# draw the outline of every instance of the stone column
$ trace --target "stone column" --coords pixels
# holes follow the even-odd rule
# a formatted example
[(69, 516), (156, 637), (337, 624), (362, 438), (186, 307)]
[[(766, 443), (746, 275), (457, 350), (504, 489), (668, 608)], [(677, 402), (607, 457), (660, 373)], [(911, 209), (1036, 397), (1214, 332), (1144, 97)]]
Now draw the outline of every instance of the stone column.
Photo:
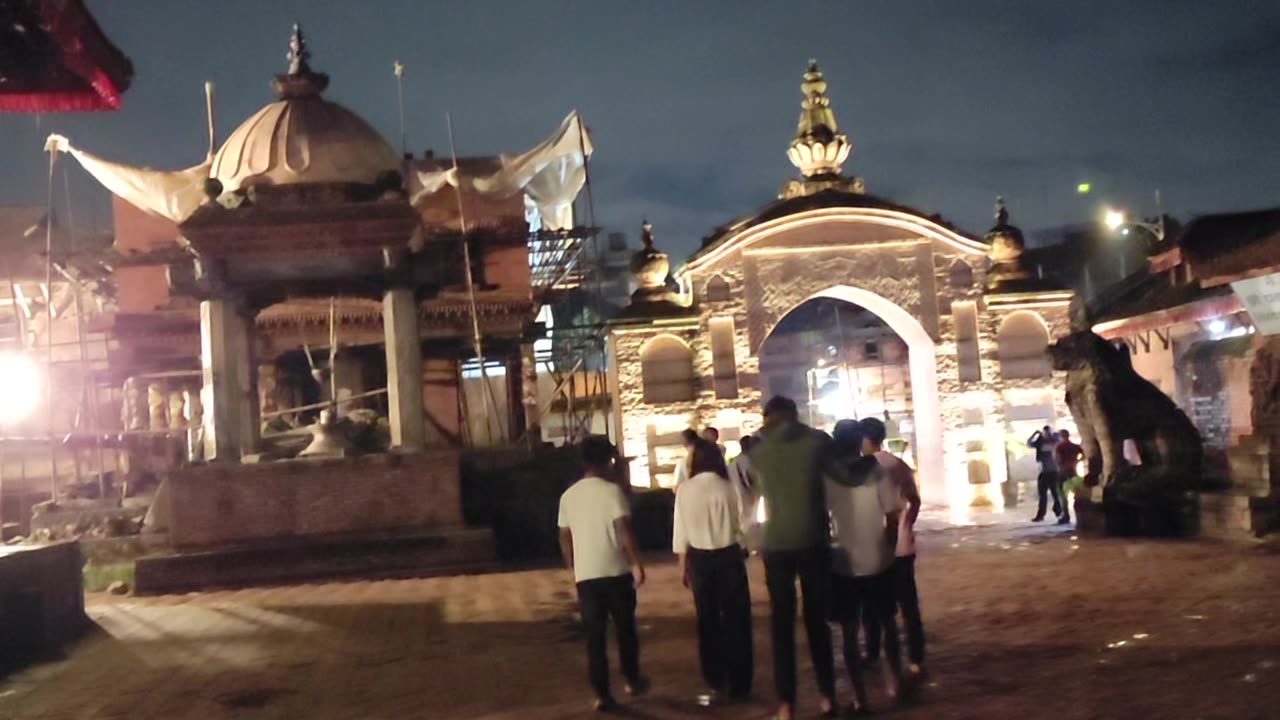
[(252, 316), (236, 299), (217, 298), (202, 301), (200, 305), (203, 392), (206, 406), (203, 413), (205, 460), (239, 462), (242, 456), (256, 451), (259, 434), (259, 404), (253, 355)]
[(418, 451), (425, 447), (425, 422), (422, 392), (423, 382), (423, 369), (418, 307), (412, 290), (408, 288), (394, 288), (385, 292), (383, 304), (383, 316), (387, 370), (389, 419), (392, 449), (404, 451)]

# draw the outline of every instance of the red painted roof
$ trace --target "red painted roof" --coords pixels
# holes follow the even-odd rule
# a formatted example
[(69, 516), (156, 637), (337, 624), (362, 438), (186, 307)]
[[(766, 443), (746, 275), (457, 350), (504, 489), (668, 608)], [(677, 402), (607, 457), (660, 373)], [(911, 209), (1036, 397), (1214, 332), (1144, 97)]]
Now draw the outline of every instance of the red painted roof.
[(133, 68), (128, 58), (109, 41), (81, 0), (9, 0), (0, 3), (0, 111), (21, 112), (49, 112), (117, 109), (133, 75)]

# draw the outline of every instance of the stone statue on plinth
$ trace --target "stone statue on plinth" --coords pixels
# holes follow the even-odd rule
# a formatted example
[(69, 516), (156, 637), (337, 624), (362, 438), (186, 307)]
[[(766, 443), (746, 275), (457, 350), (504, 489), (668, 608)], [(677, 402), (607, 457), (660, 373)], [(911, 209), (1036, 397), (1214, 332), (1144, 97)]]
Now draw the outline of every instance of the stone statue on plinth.
[[(1167, 396), (1133, 369), (1127, 350), (1119, 348), (1088, 329), (1081, 329), (1048, 346), (1047, 350), (1053, 369), (1067, 372), (1066, 401), (1076, 423), (1089, 467), (1085, 480), (1087, 485), (1110, 484), (1123, 474), (1186, 489), (1195, 488), (1201, 482), (1203, 453), (1201, 436), (1184, 412)], [(1142, 465), (1130, 470), (1123, 459), (1124, 440), (1134, 440)]]

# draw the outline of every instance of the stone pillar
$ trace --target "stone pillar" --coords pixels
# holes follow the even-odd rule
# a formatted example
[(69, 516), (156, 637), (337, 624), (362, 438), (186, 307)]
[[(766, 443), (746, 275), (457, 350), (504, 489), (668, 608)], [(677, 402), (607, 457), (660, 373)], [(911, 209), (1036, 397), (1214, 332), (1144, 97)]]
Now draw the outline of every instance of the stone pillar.
[(387, 371), (389, 417), (392, 448), (403, 451), (418, 451), (425, 447), (425, 424), (422, 387), (423, 373), (418, 307), (412, 290), (408, 288), (394, 288), (385, 292), (383, 304), (383, 317)]
[(203, 393), (206, 399), (203, 415), (205, 460), (239, 462), (242, 456), (255, 452), (259, 435), (259, 403), (253, 354), (252, 317), (238, 301), (228, 298), (217, 298), (202, 301), (200, 307)]

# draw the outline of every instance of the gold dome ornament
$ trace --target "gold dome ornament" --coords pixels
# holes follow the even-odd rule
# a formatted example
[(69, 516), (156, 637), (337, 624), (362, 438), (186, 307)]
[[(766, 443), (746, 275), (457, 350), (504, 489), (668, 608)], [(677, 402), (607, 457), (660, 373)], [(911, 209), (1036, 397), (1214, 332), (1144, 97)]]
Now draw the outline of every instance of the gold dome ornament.
[(827, 84), (816, 60), (811, 60), (801, 86), (804, 97), (796, 135), (788, 148), (788, 157), (806, 178), (825, 175), (839, 175), (852, 149), (852, 145), (844, 133), (839, 132), (834, 113), (830, 107), (830, 100), (826, 96)]
[(795, 136), (789, 145), (787, 152), (788, 158), (800, 171), (803, 179), (787, 181), (779, 195), (786, 198), (808, 195), (829, 189), (858, 193), (864, 192), (864, 184), (861, 178), (845, 178), (842, 174), (843, 165), (850, 155), (853, 146), (846, 135), (840, 131), (829, 99), (826, 95), (827, 84), (816, 60), (811, 60), (800, 87), (804, 98)]
[(642, 239), (643, 247), (633, 255), (630, 264), (630, 269), (636, 281), (637, 288), (632, 296), (632, 302), (637, 303), (674, 300), (674, 295), (666, 285), (670, 264), (668, 254), (655, 248), (653, 226), (645, 219), (642, 223)]
[(1017, 227), (1009, 224), (1009, 214), (1003, 196), (997, 196), (995, 210), (996, 225), (986, 234), (984, 239), (989, 245), (988, 256), (992, 264), (987, 276), (987, 289), (995, 289), (1012, 281), (1025, 280), (1033, 275), (1024, 265), (1022, 259), (1025, 249), (1025, 241), (1021, 230)]

